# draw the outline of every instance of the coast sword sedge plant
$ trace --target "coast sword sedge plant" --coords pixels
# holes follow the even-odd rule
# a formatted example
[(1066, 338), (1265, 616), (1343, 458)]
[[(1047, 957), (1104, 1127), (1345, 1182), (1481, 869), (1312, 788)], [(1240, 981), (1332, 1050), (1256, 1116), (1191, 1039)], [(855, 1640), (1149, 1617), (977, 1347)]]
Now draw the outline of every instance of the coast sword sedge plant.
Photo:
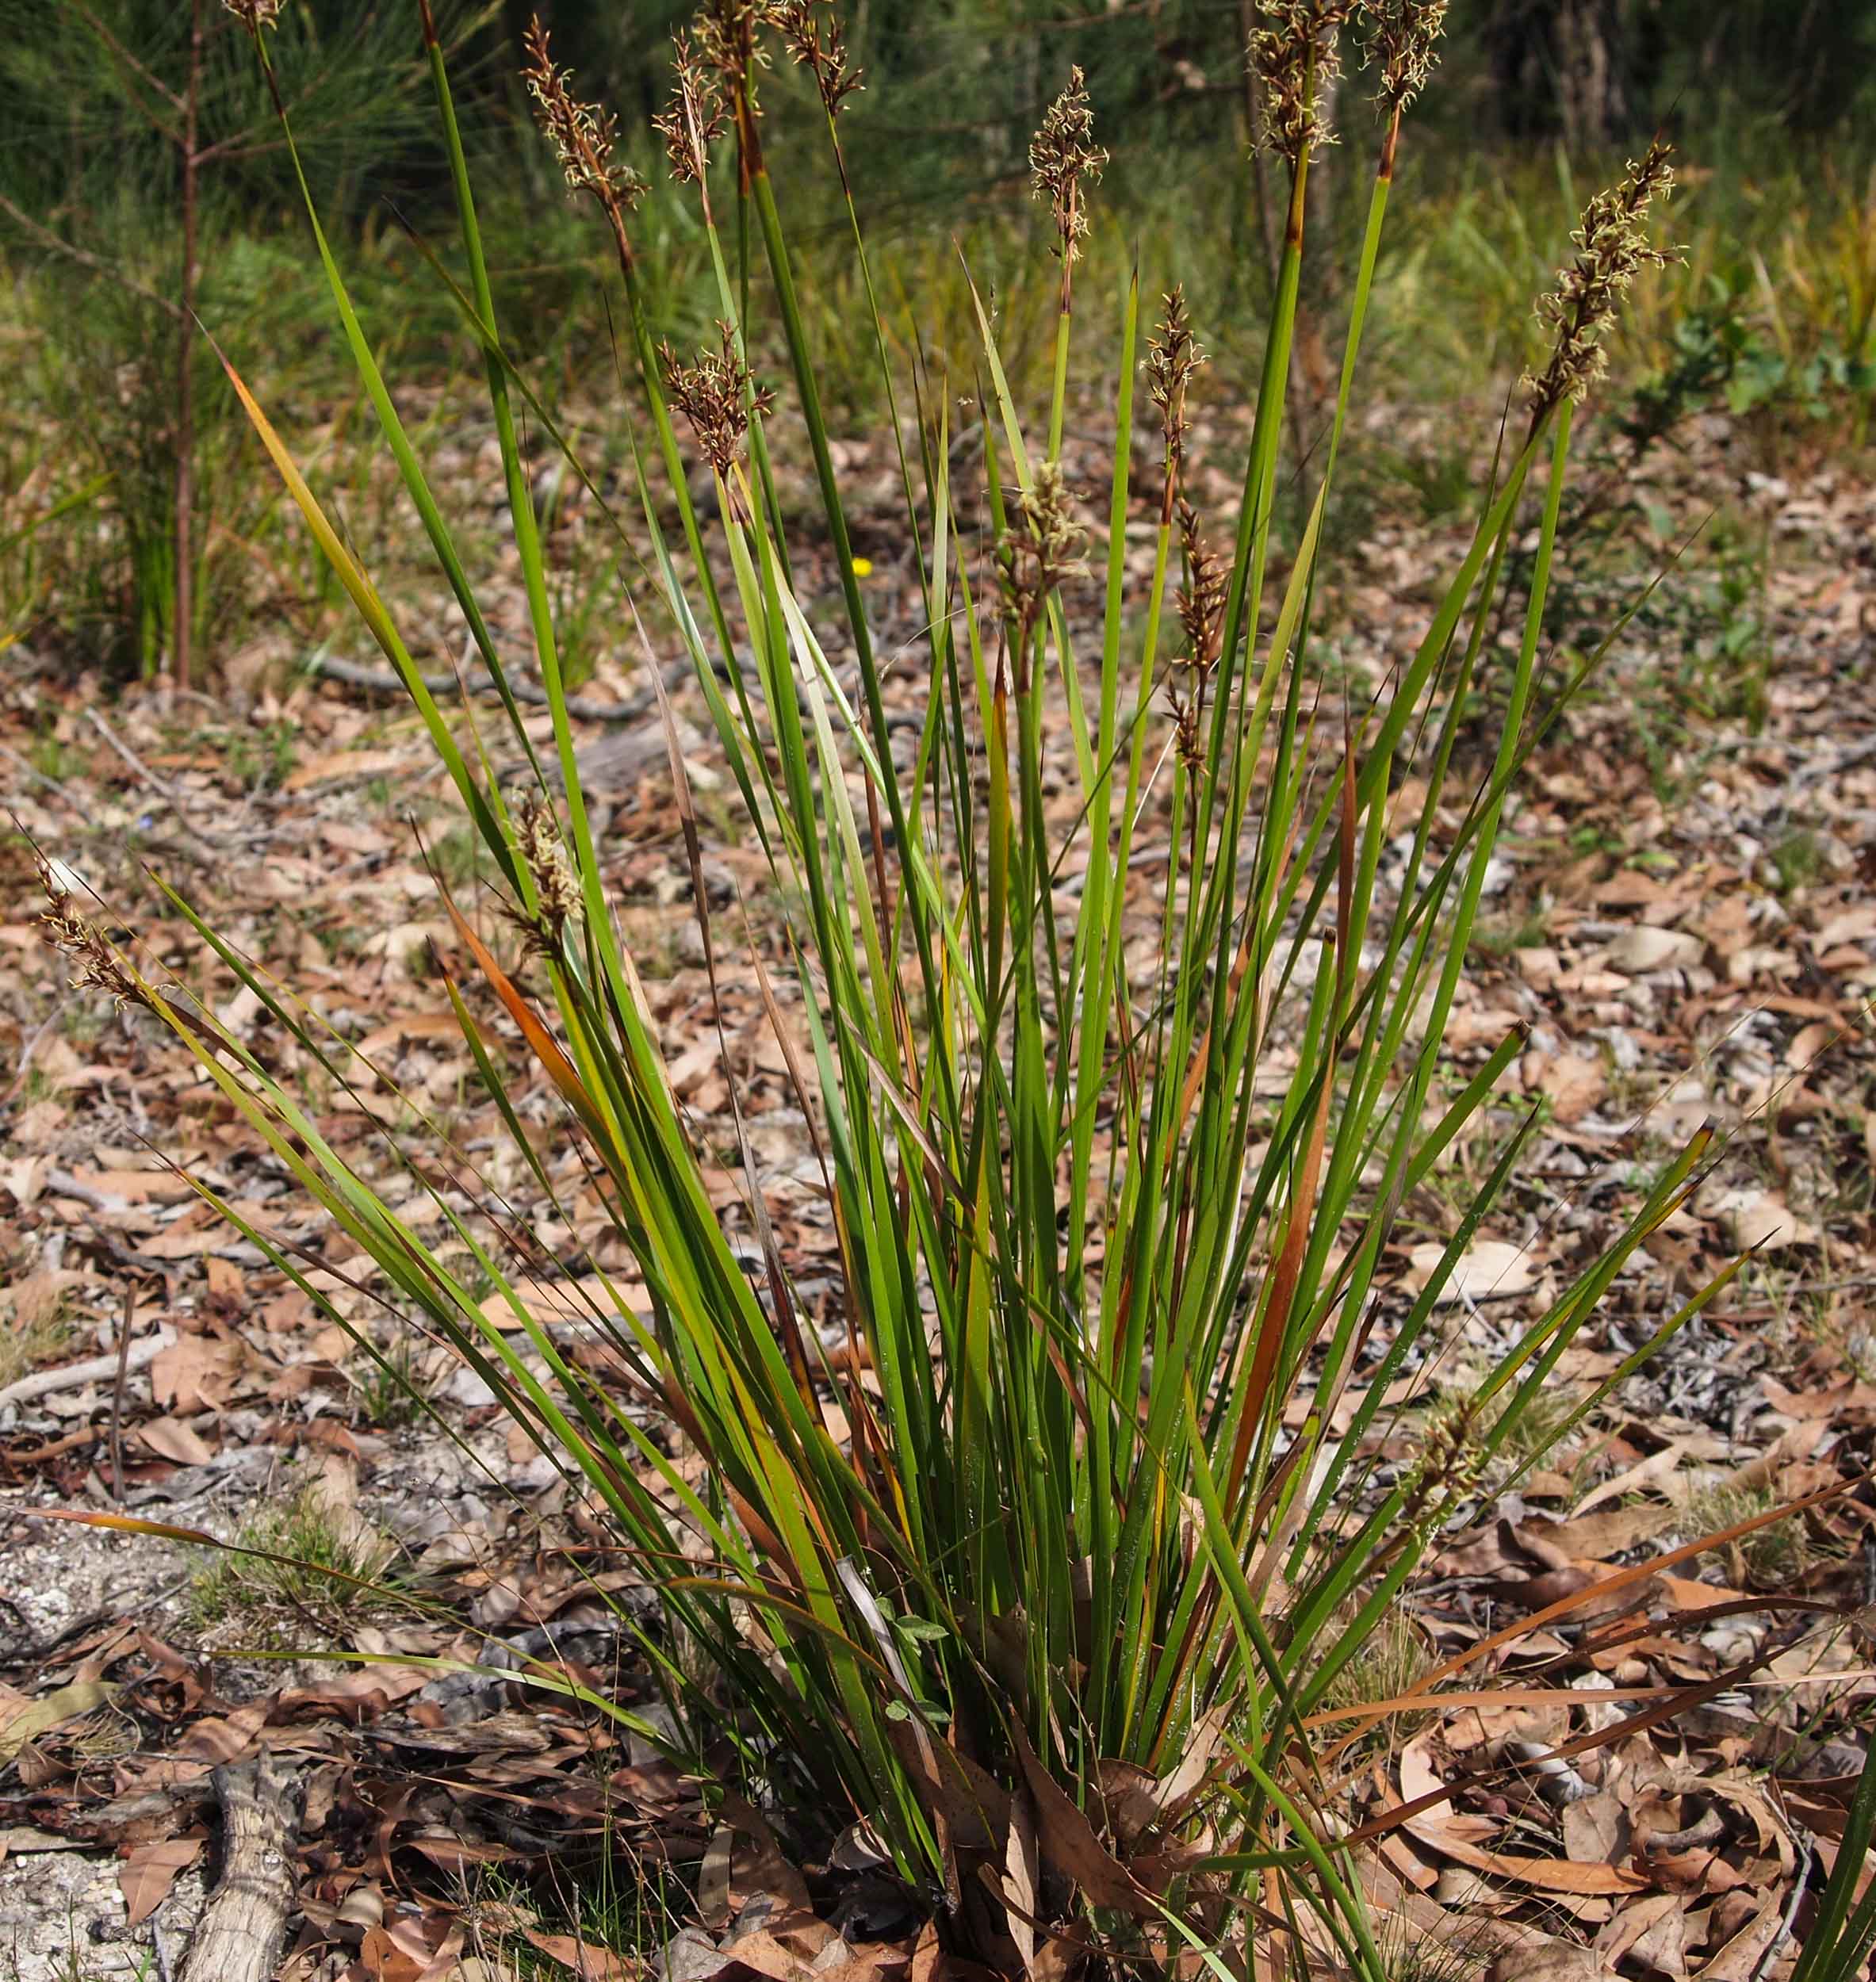
[[(1341, 680), (1313, 639), (1330, 501), (1406, 113), (1431, 71), (1444, 9), (1436, 0), (1281, 0), (1259, 10), (1262, 138), (1288, 185), (1284, 240), (1236, 513), (1205, 515), (1187, 477), (1187, 399), (1204, 358), (1172, 270), (1156, 327), (1143, 332), (1137, 281), (1112, 324), (1086, 327), (1074, 277), (1105, 156), (1075, 71), (1029, 155), (1048, 219), (1059, 299), (1049, 403), (1034, 419), (1016, 402), (981, 304), (986, 532), (962, 524), (944, 383), (895, 369), (839, 117), (858, 84), (837, 21), (810, 0), (712, 0), (679, 36), (669, 109), (657, 121), (672, 171), (695, 199), (714, 265), (721, 328), (701, 355), (673, 352), (648, 317), (633, 246), (642, 181), (620, 156), (613, 119), (580, 98), (538, 25), (529, 38), (528, 90), (570, 185), (606, 228), (623, 286), (641, 551), (660, 623), (691, 661), (746, 825), (768, 857), (786, 966), (775, 971), (712, 924), (683, 763), (669, 752), (713, 989), (732, 968), (752, 973), (785, 1054), (837, 1249), (839, 1340), (832, 1349), (804, 1313), (745, 1138), (742, 1215), (762, 1263), (754, 1273), (714, 1204), (602, 875), (569, 715), (521, 413), (560, 430), (507, 354), (428, 0), (416, 1), (453, 171), (467, 285), (458, 293), (484, 360), (538, 670), (553, 719), (550, 778), (523, 724), (503, 650), (349, 299), (338, 258), (308, 199), (313, 243), (384, 438), (536, 788), (516, 802), (438, 703), (362, 560), (329, 519), (247, 384), (232, 386), (367, 629), (408, 691), (485, 844), (519, 939), (486, 939), (462, 907), (448, 984), (464, 1039), (538, 1193), (534, 1206), (566, 1223), (564, 1169), (542, 1154), (470, 1010), (490, 1000), (554, 1095), (584, 1186), (601, 1200), (643, 1291), (626, 1298), (592, 1262), (578, 1360), (530, 1303), (550, 1265), (465, 1158), (425, 1130), (390, 1139), (446, 1242), (433, 1245), (321, 1130), (284, 1069), (307, 1058), (347, 1078), (349, 1049), (179, 901), (209, 946), (260, 997), (271, 1030), (266, 1050), (230, 1037), (190, 996), (151, 981), (63, 900), (51, 928), (83, 972), (172, 1025), (205, 1072), (376, 1268), (389, 1308), (455, 1346), (636, 1559), (661, 1606), (655, 1625), (626, 1617), (669, 1716), (639, 1723), (703, 1774), (758, 1782), (783, 1818), (863, 1823), (957, 1950), (1018, 1972), (1055, 1934), (1057, 1958), (1383, 1977), (1365, 1873), (1337, 1816), (1334, 1716), (1323, 1706), (1460, 1506), (1532, 1460), (1514, 1437), (1600, 1296), (1691, 1186), (1698, 1147), (1668, 1165), (1614, 1245), (1525, 1326), (1514, 1347), (1397, 1477), (1367, 1456), (1383, 1398), (1431, 1346), (1454, 1268), (1514, 1171), (1531, 1123), (1509, 1123), (1486, 1182), (1411, 1303), (1384, 1299), (1383, 1255), (1405, 1201), (1461, 1136), (1476, 1133), (1522, 1046), (1515, 1035), (1451, 1080), (1444, 1043), (1507, 794), (1555, 702), (1540, 707), (1537, 662), (1574, 409), (1595, 375), (1621, 296), (1644, 262), (1671, 173), (1658, 147), (1587, 211), (1554, 296), (1552, 354), (1526, 382), (1464, 555), (1372, 693)], [(852, 224), (926, 628), (908, 751), (896, 735), (806, 331), (760, 102), (771, 64), (792, 60), (817, 95)], [(1323, 107), (1345, 31), (1364, 33), (1379, 78), (1381, 140), (1338, 392), (1293, 542), (1275, 542), (1285, 385)], [(1080, 522), (1062, 453), (1070, 396), (1110, 388), (1116, 411), (1104, 542)], [(1502, 732), (1488, 766), (1461, 785), (1462, 726), (1484, 668), (1503, 668)], [(1514, 655), (1493, 639), (1507, 549), (1535, 526), (1537, 547)], [(822, 514), (784, 528), (770, 435), (811, 461)], [(810, 545), (832, 554), (844, 623), (837, 633), (797, 589)], [(205, 1195), (328, 1313), (305, 1262), (199, 1184)], [(1580, 1418), (1712, 1295), (1660, 1317), (1652, 1337), (1579, 1408)], [(1154, 518), (1151, 572), (1140, 584), (1124, 556), (1128, 518)], [(266, 64), (273, 0), (238, 0)], [(786, 350), (785, 389), (758, 382), (752, 353)], [(1157, 469), (1137, 485), (1136, 422), (1154, 429)], [(1143, 834), (1164, 856), (1163, 895), (1150, 897)], [(684, 440), (707, 469), (711, 500), (694, 501)]]

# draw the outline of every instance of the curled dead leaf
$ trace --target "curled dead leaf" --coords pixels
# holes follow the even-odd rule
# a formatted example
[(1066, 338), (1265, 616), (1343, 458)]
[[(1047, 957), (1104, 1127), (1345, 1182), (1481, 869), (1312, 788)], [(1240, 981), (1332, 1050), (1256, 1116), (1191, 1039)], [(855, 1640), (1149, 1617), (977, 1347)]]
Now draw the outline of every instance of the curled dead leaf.
[(1154, 1917), (1158, 1910), (1127, 1870), (1101, 1841), (1088, 1817), (1045, 1770), (1020, 1726), (1012, 1730), (1023, 1773), (1035, 1806), (1038, 1835), (1043, 1854), (1093, 1904), (1144, 1918)]

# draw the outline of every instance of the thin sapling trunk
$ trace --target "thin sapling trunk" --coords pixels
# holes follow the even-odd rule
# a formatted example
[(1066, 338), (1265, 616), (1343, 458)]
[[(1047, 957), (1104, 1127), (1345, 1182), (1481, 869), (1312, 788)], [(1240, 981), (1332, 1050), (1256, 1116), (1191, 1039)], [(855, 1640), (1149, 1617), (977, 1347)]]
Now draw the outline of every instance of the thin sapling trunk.
[(191, 0), (189, 57), (183, 97), (183, 119), (180, 143), (182, 243), (178, 300), (181, 312), (178, 334), (178, 406), (174, 487), (174, 553), (175, 564), (170, 657), (172, 686), (185, 691), (190, 686), (193, 627), (193, 529), (194, 421), (193, 375), (198, 228), (198, 115), (204, 35), (201, 0)]

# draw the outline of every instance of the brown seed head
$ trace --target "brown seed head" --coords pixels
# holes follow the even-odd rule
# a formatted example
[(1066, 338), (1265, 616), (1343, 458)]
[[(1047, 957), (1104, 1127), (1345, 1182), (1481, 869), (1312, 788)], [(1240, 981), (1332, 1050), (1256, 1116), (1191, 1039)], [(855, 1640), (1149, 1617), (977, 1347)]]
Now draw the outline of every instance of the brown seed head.
[(226, 8), (257, 40), (262, 29), (276, 25), (283, 0), (224, 0)]
[(1230, 576), (1220, 557), (1202, 535), (1196, 513), (1189, 503), (1180, 503), (1179, 526), (1185, 576), (1177, 595), (1177, 608), (1188, 649), (1179, 664), (1201, 677), (1208, 676), (1216, 663), (1222, 640), (1223, 623)]
[(1206, 752), (1202, 719), (1208, 686), (1219, 656), (1229, 585), (1229, 570), (1203, 535), (1196, 510), (1181, 498), (1178, 506), (1178, 525), (1185, 576), (1177, 595), (1177, 610), (1185, 638), (1185, 651), (1173, 659), (1166, 679), (1165, 691), (1175, 723), (1175, 746), (1181, 763), (1195, 778), (1204, 771)]
[(673, 40), (673, 93), (668, 109), (652, 121), (664, 140), (674, 176), (680, 183), (703, 183), (706, 170), (710, 147), (728, 124), (729, 108), (718, 71), (702, 58), (690, 36), (680, 32)]
[(1033, 625), (1047, 595), (1066, 580), (1083, 575), (1087, 568), (1081, 555), (1086, 534), (1074, 518), (1060, 461), (1051, 459), (1037, 464), (1032, 487), (1022, 492), (1018, 502), (1022, 522), (1012, 524), (997, 549), (1006, 614), (1012, 624), (1025, 631)]
[(850, 66), (841, 21), (831, 13), (823, 22), (814, 0), (784, 0), (775, 18), (791, 58), (812, 73), (828, 117), (837, 117), (847, 96), (863, 86), (860, 72)]
[(1098, 182), (1110, 154), (1093, 143), (1093, 120), (1082, 69), (1072, 67), (1068, 86), (1051, 106), (1028, 150), (1035, 194), (1051, 205), (1058, 231), (1058, 253), (1070, 267), (1078, 258), (1089, 227), (1082, 195), (1082, 182)]
[(1381, 71), (1380, 100), (1392, 109), (1405, 109), (1424, 88), (1436, 61), (1435, 46), (1444, 28), (1449, 0), (1364, 0), (1368, 54)]
[(1572, 237), (1579, 251), (1572, 264), (1560, 271), (1558, 287), (1537, 302), (1538, 317), (1556, 331), (1556, 342), (1545, 369), (1525, 378), (1534, 415), (1538, 417), (1567, 399), (1579, 403), (1607, 368), (1605, 341), (1623, 298), (1643, 266), (1666, 265), (1680, 258), (1679, 249), (1656, 249), (1648, 241), (1645, 224), (1651, 205), (1669, 198), (1674, 179), (1668, 147), (1657, 140), (1640, 162), (1631, 162), (1621, 182), (1591, 199)]
[(1339, 33), (1356, 4), (1354, 0), (1264, 0), (1262, 13), (1265, 24), (1253, 31), (1246, 55), (1263, 87), (1263, 128), (1259, 141), (1296, 166), (1312, 150), (1334, 141), (1326, 114), (1329, 90), (1340, 73)]
[(692, 22), (692, 35), (699, 58), (716, 72), (722, 87), (733, 97), (751, 88), (756, 71), (769, 59), (756, 40), (758, 27), (776, 24), (783, 10), (783, 0), (705, 0)]
[(772, 393), (752, 385), (751, 373), (737, 354), (732, 327), (719, 322), (720, 350), (703, 353), (694, 367), (680, 365), (668, 343), (660, 346), (660, 356), (671, 401), (685, 417), (701, 450), (718, 475), (726, 478), (741, 453), (748, 428), (751, 412), (765, 416), (772, 404)]
[(1169, 468), (1175, 473), (1183, 454), (1184, 441), (1189, 429), (1185, 408), (1187, 390), (1196, 370), (1206, 362), (1206, 354), (1193, 338), (1181, 285), (1177, 285), (1164, 297), (1161, 325), (1150, 340), (1147, 365), (1150, 397), (1160, 414)]
[(553, 806), (538, 794), (531, 793), (524, 798), (516, 823), (516, 847), (535, 885), (538, 906), (524, 921), (538, 947), (556, 948), (568, 924), (579, 916), (582, 905), (580, 886), (566, 851)]
[(1425, 1424), (1421, 1451), (1405, 1483), (1407, 1492), (1400, 1517), (1400, 1525), (1423, 1536), (1480, 1483), (1489, 1456), (1476, 1434), (1480, 1410), (1475, 1398), (1457, 1400), (1431, 1411)]
[(78, 909), (69, 893), (56, 881), (48, 863), (42, 857), (38, 863), (39, 879), (48, 905), (36, 919), (44, 939), (67, 955), (72, 961), (71, 981), (75, 988), (101, 990), (109, 994), (121, 1005), (149, 1005), (149, 995), (124, 964), (103, 932)]
[(614, 218), (622, 218), (645, 191), (644, 183), (630, 166), (614, 158), (617, 133), (616, 117), (598, 105), (580, 101), (571, 91), (572, 72), (557, 67), (551, 59), (547, 32), (537, 14), (524, 36), (526, 62), (522, 75), (534, 104), (537, 123), (554, 151), (570, 189), (589, 193)]

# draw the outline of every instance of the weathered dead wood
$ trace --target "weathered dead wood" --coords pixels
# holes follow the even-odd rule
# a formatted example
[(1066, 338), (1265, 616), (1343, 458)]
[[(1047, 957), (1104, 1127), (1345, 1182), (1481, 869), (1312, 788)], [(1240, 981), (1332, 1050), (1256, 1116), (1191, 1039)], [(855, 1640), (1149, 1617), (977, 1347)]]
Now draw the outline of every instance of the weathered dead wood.
[[(58, 1394), (115, 1377), (120, 1368), (120, 1353), (115, 1351), (79, 1362), (31, 1373), (0, 1391), (0, 1410), (11, 1404), (28, 1403), (45, 1395)], [(126, 1373), (140, 1372), (176, 1340), (175, 1330), (166, 1326), (131, 1345), (121, 1363)]]
[(302, 1808), (298, 1782), (264, 1751), (252, 1761), (219, 1767), (212, 1779), (222, 1813), (221, 1875), (197, 1929), (178, 1982), (271, 1982), (283, 1951), (297, 1892), (293, 1850)]
[[(408, 693), (407, 685), (397, 674), (322, 653), (309, 656), (308, 665), (314, 672), (343, 683), (373, 692), (402, 696)], [(655, 697), (649, 691), (641, 691), (616, 702), (575, 694), (562, 698), (567, 713), (579, 720), (607, 722), (634, 722), (645, 716), (654, 706)], [(424, 686), (433, 694), (453, 696), (465, 686), (472, 694), (495, 695), (499, 692), (492, 679), (471, 675), (461, 679), (454, 675), (441, 673), (421, 676)], [(510, 683), (516, 702), (534, 706), (549, 706), (546, 691), (530, 681), (519, 678)], [(687, 660), (672, 665), (665, 676), (667, 688), (673, 688), (691, 675), (691, 664)]]

